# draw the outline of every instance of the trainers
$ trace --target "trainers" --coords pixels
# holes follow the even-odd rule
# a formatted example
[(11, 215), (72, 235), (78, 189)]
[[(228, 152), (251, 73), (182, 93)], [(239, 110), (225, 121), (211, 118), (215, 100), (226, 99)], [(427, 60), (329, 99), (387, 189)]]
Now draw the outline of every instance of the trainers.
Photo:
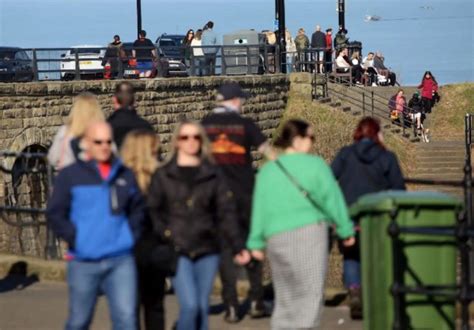
[(377, 87), (377, 85), (374, 81), (374, 84), (373, 82), (371, 86), (373, 87)]
[(263, 301), (252, 301), (251, 304), (250, 311), (249, 309), (249, 314), (251, 317), (252, 318), (261, 318), (265, 316), (266, 315), (265, 308)]
[(361, 292), (361, 288), (359, 287), (354, 287), (349, 289), (349, 296), (350, 302), (349, 300), (350, 310), (350, 315), (352, 319), (362, 319), (363, 317), (362, 300)]
[(225, 322), (233, 324), (234, 323), (238, 323), (240, 320), (239, 316), (237, 311), (238, 311), (237, 307), (233, 306), (228, 306), (225, 313), (224, 320)]

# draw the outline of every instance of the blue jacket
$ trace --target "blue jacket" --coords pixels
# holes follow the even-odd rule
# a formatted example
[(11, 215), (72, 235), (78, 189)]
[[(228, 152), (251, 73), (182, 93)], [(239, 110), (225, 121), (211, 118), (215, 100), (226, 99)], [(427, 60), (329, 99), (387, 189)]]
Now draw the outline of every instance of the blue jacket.
[[(203, 32), (202, 37), (202, 46), (213, 46), (217, 45), (217, 36), (212, 29), (208, 29)], [(202, 49), (204, 54), (216, 54), (218, 51), (218, 49), (213, 47), (203, 47)]]
[(102, 179), (95, 161), (84, 162), (79, 160), (74, 164), (63, 169), (56, 178), (53, 193), (48, 203), (47, 210), (47, 217), (52, 230), (69, 244), (70, 252), (77, 260), (97, 260), (131, 253), (135, 242), (140, 236), (142, 223), (145, 217), (145, 202), (141, 195), (132, 172), (123, 165), (119, 159), (113, 161), (109, 177), (105, 180)]

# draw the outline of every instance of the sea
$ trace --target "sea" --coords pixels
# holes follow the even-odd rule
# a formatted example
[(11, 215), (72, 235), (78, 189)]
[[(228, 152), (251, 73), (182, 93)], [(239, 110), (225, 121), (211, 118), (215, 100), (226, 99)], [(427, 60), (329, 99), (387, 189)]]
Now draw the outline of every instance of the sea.
[[(440, 84), (447, 84), (474, 81), (474, 0), (346, 0), (346, 24), (349, 39), (363, 42), (363, 55), (372, 50), (384, 53), (386, 65), (396, 72), (402, 85), (414, 85), (419, 83), (425, 71), (430, 69)], [(0, 46), (16, 46), (28, 48), (49, 47), (70, 47), (76, 45), (106, 45), (114, 34), (119, 34), (123, 41), (133, 41), (136, 35), (136, 0), (0, 0)], [(220, 36), (242, 29), (275, 29), (275, 0), (142, 0), (143, 27), (153, 41), (162, 33), (183, 34), (190, 28), (199, 29), (209, 20), (215, 21), (215, 30)], [(286, 0), (286, 18), (287, 26), (293, 34), (302, 26), (310, 35), (318, 24), (324, 29), (331, 27), (336, 30), (338, 25), (337, 0)], [(367, 14), (381, 17), (379, 21), (364, 21)]]

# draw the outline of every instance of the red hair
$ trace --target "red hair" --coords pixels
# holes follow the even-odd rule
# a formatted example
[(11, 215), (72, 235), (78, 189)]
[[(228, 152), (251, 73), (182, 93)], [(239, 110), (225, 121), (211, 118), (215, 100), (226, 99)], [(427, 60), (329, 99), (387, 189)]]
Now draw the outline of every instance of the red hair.
[(353, 138), (356, 143), (364, 139), (370, 139), (383, 148), (385, 148), (384, 144), (380, 141), (379, 134), (381, 130), (380, 122), (376, 119), (371, 117), (364, 117), (359, 123), (354, 133)]

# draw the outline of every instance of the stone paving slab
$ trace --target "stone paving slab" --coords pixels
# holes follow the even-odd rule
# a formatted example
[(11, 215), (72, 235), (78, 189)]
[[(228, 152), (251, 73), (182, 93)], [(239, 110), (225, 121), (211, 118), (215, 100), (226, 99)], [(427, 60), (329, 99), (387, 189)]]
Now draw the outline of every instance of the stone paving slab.
[[(9, 290), (0, 288), (0, 330), (49, 330), (62, 329), (67, 313), (67, 287), (64, 283), (46, 282), (40, 282), (27, 287), (22, 290)], [(362, 322), (350, 321), (348, 307), (343, 306), (339, 307), (326, 307), (323, 313), (321, 330), (335, 330), (339, 329), (350, 330), (362, 330)], [(238, 324), (234, 325), (225, 324), (222, 320), (223, 314), (210, 315), (210, 330), (259, 330), (270, 329), (269, 319), (252, 320), (246, 318)], [(105, 299), (101, 298), (96, 312), (91, 330), (105, 330), (110, 328), (107, 306)], [(167, 329), (171, 328), (172, 323), (176, 320), (178, 309), (176, 298), (169, 294), (166, 298)], [(212, 304), (218, 304), (220, 299), (214, 298)]]

